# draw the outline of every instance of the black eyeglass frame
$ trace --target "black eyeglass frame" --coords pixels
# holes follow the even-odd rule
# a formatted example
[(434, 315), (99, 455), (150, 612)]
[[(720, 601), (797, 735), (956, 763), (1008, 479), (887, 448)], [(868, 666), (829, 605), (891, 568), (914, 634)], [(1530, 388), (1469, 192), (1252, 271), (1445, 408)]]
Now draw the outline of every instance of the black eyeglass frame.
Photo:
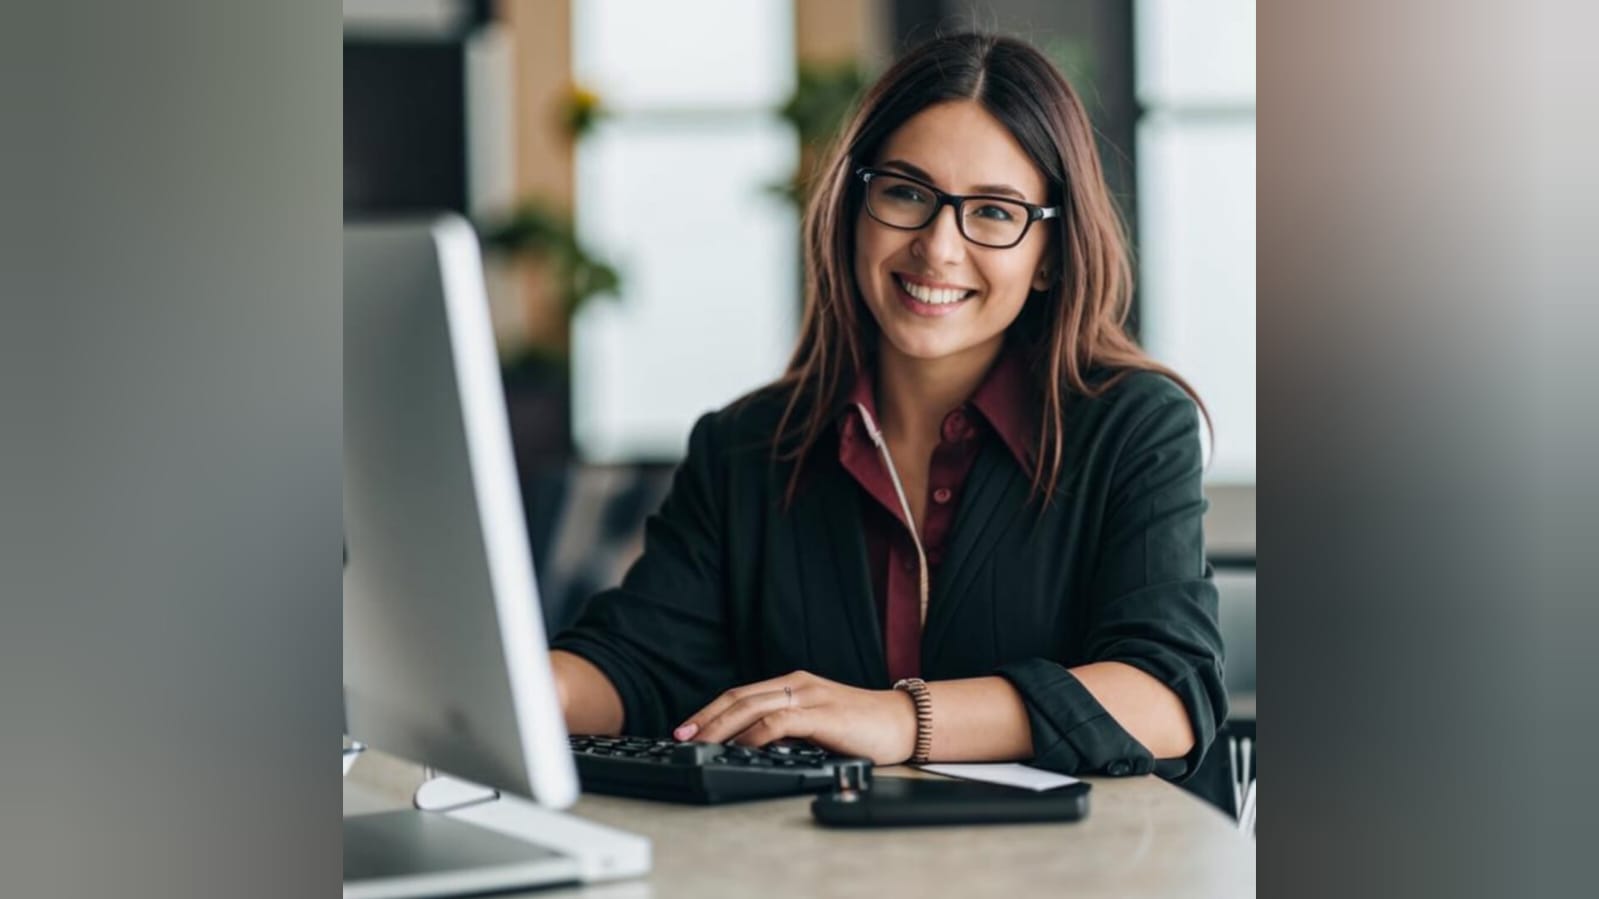
[[(932, 211), (924, 222), (914, 227), (894, 224), (883, 220), (871, 209), (869, 194), (862, 197), (862, 202), (872, 219), (887, 227), (907, 231), (921, 230), (936, 220), (943, 207), (950, 204), (955, 210), (957, 229), (965, 240), (978, 246), (993, 249), (1008, 249), (1017, 246), (1026, 236), (1033, 222), (1059, 217), (1061, 209), (1057, 206), (1040, 206), (1012, 197), (982, 194), (962, 195), (947, 193), (923, 180), (898, 171), (860, 166), (855, 173), (868, 187), (874, 177), (891, 177), (908, 181), (926, 189), (935, 197)], [(1027, 210), (1027, 218), (1019, 235), (1013, 243), (998, 245), (978, 241), (967, 234), (963, 217), (964, 205), (968, 200), (987, 200), (1019, 205)]]

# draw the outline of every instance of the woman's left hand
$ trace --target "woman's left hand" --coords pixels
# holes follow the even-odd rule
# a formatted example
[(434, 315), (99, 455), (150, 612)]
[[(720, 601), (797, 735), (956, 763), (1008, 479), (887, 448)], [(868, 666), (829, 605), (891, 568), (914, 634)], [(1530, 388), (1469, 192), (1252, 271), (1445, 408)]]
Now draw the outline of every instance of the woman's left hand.
[(907, 693), (895, 690), (869, 690), (848, 686), (799, 670), (791, 674), (730, 689), (673, 730), (675, 739), (714, 742), (733, 741), (746, 746), (762, 746), (781, 738), (802, 738), (834, 753), (867, 758), (880, 766), (905, 762), (914, 752), (916, 732), (915, 705)]

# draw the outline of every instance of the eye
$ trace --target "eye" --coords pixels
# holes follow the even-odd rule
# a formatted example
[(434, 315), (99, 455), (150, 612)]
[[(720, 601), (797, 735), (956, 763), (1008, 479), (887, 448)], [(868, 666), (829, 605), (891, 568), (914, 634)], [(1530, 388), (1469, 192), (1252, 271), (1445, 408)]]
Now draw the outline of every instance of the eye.
[(884, 195), (889, 198), (898, 201), (914, 203), (923, 203), (927, 201), (927, 197), (925, 193), (911, 185), (900, 183), (895, 183), (884, 188)]
[(1017, 214), (1013, 209), (1001, 205), (990, 203), (985, 203), (973, 209), (970, 214), (972, 217), (986, 219), (999, 222), (1010, 222), (1016, 220)]

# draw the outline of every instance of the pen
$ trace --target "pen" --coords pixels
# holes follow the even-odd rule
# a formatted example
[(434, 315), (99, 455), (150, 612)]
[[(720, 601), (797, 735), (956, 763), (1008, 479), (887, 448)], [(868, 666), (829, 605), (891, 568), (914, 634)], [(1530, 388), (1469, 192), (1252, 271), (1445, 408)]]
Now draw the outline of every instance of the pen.
[(1251, 782), (1246, 792), (1239, 818), (1238, 824), (1240, 831), (1253, 837), (1255, 832), (1255, 821), (1257, 802), (1257, 783)]
[(1242, 783), (1240, 778), (1241, 768), (1239, 757), (1239, 740), (1235, 737), (1229, 736), (1228, 741), (1230, 768), (1229, 774), (1232, 783), (1235, 817), (1242, 814)]

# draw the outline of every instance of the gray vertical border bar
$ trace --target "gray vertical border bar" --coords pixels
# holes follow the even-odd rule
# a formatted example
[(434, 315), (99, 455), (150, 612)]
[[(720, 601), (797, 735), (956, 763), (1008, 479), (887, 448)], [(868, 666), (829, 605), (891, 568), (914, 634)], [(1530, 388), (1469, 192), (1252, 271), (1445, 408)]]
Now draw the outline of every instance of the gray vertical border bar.
[(341, 155), (341, 10), (326, 2), (151, 2), (9, 4), (0, 27), (0, 445), (0, 896), (263, 897), (335, 895), (340, 888), (339, 791), (332, 755), (340, 733)]

